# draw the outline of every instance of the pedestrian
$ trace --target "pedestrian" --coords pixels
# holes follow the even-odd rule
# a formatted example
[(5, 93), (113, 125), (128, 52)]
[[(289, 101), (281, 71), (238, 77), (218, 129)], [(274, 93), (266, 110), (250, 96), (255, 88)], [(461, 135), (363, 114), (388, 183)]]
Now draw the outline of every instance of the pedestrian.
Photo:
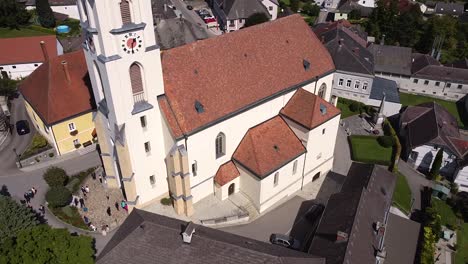
[(34, 198), (34, 193), (31, 189), (27, 191), (30, 198), (30, 199)]
[(34, 187), (32, 187), (31, 190), (32, 191), (35, 196), (37, 192), (37, 189)]
[(90, 191), (89, 187), (88, 186), (87, 184), (85, 188), (86, 193), (89, 193)]
[(101, 228), (102, 235), (105, 236), (107, 235), (107, 230), (106, 225), (103, 225)]
[(96, 173), (94, 172), (93, 171), (91, 175), (93, 180), (96, 180)]
[(80, 197), (79, 201), (80, 205), (81, 208), (85, 207), (85, 205), (83, 197)]
[(92, 231), (96, 231), (97, 229), (91, 222), (89, 226)]
[(86, 198), (87, 197), (86, 194), (87, 194), (86, 190), (84, 186), (81, 186), (81, 190), (84, 197)]
[(117, 211), (121, 210), (120, 209), (119, 203), (117, 202), (116, 201), (114, 205)]
[(102, 185), (103, 181), (103, 180), (101, 175), (99, 175), (99, 180)]
[(110, 198), (108, 194), (106, 194), (106, 197), (109, 202), (109, 200)]
[(111, 208), (108, 206), (106, 211), (109, 217), (110, 216), (112, 215), (111, 212)]
[(89, 218), (87, 216), (83, 216), (83, 221), (84, 219), (85, 224), (89, 225), (90, 223)]
[(27, 205), (28, 204), (30, 203), (30, 199), (31, 199), (30, 195), (27, 191), (24, 195), (24, 197), (26, 201)]
[(76, 197), (73, 198), (73, 200), (76, 208), (77, 206), (78, 208), (79, 201), (80, 200)]
[(45, 215), (45, 207), (41, 204), (39, 207), (39, 211), (40, 211), (42, 215)]
[(123, 209), (127, 212), (125, 213), (128, 213), (128, 206), (126, 203)]

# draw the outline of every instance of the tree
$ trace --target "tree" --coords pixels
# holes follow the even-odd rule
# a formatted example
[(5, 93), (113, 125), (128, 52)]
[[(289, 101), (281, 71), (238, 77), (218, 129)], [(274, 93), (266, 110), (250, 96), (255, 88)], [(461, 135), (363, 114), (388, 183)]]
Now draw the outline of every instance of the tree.
[(16, 91), (17, 87), (18, 81), (10, 79), (8, 76), (0, 76), (0, 95), (3, 96), (9, 96), (13, 94)]
[(430, 178), (433, 179), (437, 176), (439, 175), (443, 157), (443, 150), (444, 149), (440, 148), (436, 155), (429, 173)]
[(0, 196), (12, 197), (11, 196), (11, 195), (8, 190), (8, 187), (6, 185), (2, 185), (1, 189), (0, 190)]
[(465, 222), (468, 222), (468, 192), (459, 192), (456, 197), (456, 206), (455, 206), (457, 211), (460, 212), (463, 217)]
[(244, 27), (247, 27), (259, 24), (266, 22), (267, 22), (271, 19), (264, 13), (260, 12), (252, 14), (250, 17), (249, 16), (246, 20)]
[(434, 256), (435, 248), (434, 244), (436, 241), (436, 237), (431, 228), (429, 227), (424, 227), (424, 238), (420, 261), (421, 264), (433, 264), (434, 262)]
[(65, 187), (63, 186), (59, 186), (57, 187), (53, 187), (47, 191), (46, 196), (46, 200), (50, 206), (55, 208), (59, 207), (63, 207), (69, 204), (72, 200), (72, 196), (71, 192)]
[(304, 4), (302, 8), (302, 13), (306, 14), (313, 17), (317, 17), (319, 15), (320, 11), (320, 7), (318, 5), (307, 2), (307, 3)]
[(0, 242), (5, 239), (13, 237), (16, 237), (18, 233), (22, 230), (28, 229), (35, 226), (39, 223), (35, 213), (29, 208), (20, 204), (19, 204), (10, 197), (2, 195), (0, 195)]
[(53, 12), (51, 8), (48, 0), (36, 0), (36, 9), (40, 24), (44, 27), (48, 28), (52, 28), (55, 27), (55, 18)]
[(65, 171), (61, 168), (57, 167), (49, 167), (46, 171), (43, 176), (44, 179), (50, 187), (54, 187), (65, 186), (69, 178)]
[(294, 12), (297, 12), (299, 8), (300, 1), (298, 0), (290, 0), (290, 6), (289, 4), (290, 9)]
[(25, 8), (25, 6), (21, 4), (16, 0), (0, 0), (0, 27), (18, 28), (23, 25), (27, 25), (31, 16)]
[(351, 20), (360, 20), (361, 18), (361, 11), (357, 9), (353, 9), (348, 15), (348, 19)]
[(40, 225), (35, 227), (21, 231), (16, 238), (10, 238), (0, 245), (0, 263), (10, 263), (14, 264), (27, 263), (95, 263), (93, 258), (94, 252), (92, 245), (93, 239), (87, 236), (70, 234), (66, 229), (54, 229), (46, 225)]

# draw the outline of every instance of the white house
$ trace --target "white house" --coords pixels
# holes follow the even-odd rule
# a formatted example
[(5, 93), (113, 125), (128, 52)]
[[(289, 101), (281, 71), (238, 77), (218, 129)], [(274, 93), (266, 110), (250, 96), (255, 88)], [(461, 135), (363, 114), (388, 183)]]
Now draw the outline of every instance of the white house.
[[(64, 14), (68, 15), (71, 18), (76, 19), (80, 19), (77, 3), (77, 1), (85, 1), (83, 0), (49, 0), (49, 3), (53, 12)], [(29, 10), (35, 9), (36, 1), (37, 0), (27, 0), (25, 1), (23, 0), (26, 6), (26, 9)]]
[(459, 186), (459, 191), (468, 191), (468, 141), (460, 134), (456, 118), (449, 113), (446, 109), (436, 103), (432, 102), (430, 103), (425, 103), (415, 106), (410, 106), (400, 115), (400, 129), (399, 133), (402, 139), (403, 147), (402, 157), (404, 158), (417, 169), (423, 172), (428, 172), (431, 168), (436, 155), (439, 150), (443, 148), (443, 159), (440, 174), (447, 178), (455, 181)]
[(26, 77), (30, 74), (46, 60), (50, 57), (51, 58), (63, 54), (63, 48), (54, 35), (46, 35), (44, 36), (8, 38), (0, 38), (0, 58), (0, 78), (5, 76), (14, 79), (18, 79)]
[[(161, 52), (155, 41), (150, 2), (142, 0), (116, 2), (100, 1), (80, 3), (83, 30), (88, 37), (85, 53), (94, 93), (99, 110), (95, 121), (109, 187), (121, 187), (130, 206), (142, 207), (170, 194), (177, 214), (192, 215), (193, 204), (210, 195), (216, 195), (222, 199), (234, 191), (243, 192), (261, 212), (279, 199), (300, 188), (305, 182), (296, 183), (298, 178), (311, 180), (319, 171), (322, 176), (331, 168), (339, 116), (339, 111), (329, 103), (334, 67), (331, 57), (301, 17), (294, 15), (232, 33), (178, 47)], [(305, 112), (308, 116), (319, 116), (319, 124), (307, 132), (322, 135), (311, 149), (303, 144), (295, 144), (294, 149), (288, 144), (297, 134), (289, 133), (285, 139), (274, 131), (288, 131), (286, 117), (278, 116), (282, 108), (288, 109), (288, 103), (301, 87), (312, 98), (324, 97), (317, 100), (319, 111)], [(271, 163), (261, 160), (254, 161), (254, 166), (268, 164), (268, 168), (262, 167), (260, 178), (241, 151), (242, 146), (252, 146), (260, 158), (265, 156), (255, 150), (275, 151), (277, 155)], [(267, 133), (272, 140), (266, 142), (251, 135), (271, 126), (272, 130)], [(219, 170), (235, 172), (221, 182), (214, 179)], [(306, 151), (313, 153), (309, 162)], [(258, 192), (248, 188), (257, 188)], [(321, 156), (314, 152), (321, 151)]]

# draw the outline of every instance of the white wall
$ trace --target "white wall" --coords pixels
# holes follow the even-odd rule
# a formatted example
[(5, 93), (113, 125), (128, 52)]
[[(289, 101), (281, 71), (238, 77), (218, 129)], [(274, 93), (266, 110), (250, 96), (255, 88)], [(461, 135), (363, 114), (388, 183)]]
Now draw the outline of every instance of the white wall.
[(374, 8), (375, 7), (375, 3), (374, 0), (359, 0), (358, 3), (358, 4), (362, 6)]
[(237, 164), (236, 165), (240, 174), (239, 178), (240, 180), (240, 190), (247, 196), (257, 209), (257, 211), (260, 207), (260, 185), (261, 187), (260, 179), (253, 175), (249, 172), (243, 167)]
[[(51, 6), (52, 11), (59, 13), (65, 14), (69, 16), (71, 18), (79, 20), (80, 18), (79, 14), (78, 7), (77, 5), (65, 5), (61, 6), (57, 5), (58, 6)], [(26, 9), (29, 10), (34, 10), (35, 8), (35, 6), (27, 6)]]
[(278, 9), (278, 5), (274, 4), (272, 1), (268, 0), (262, 0), (261, 3), (266, 7), (268, 11), (271, 16), (271, 20), (273, 20), (277, 19)]
[[(253, 127), (279, 114), (279, 112), (286, 104), (295, 92), (295, 90), (264, 103), (249, 110), (208, 128), (188, 137), (187, 141), (188, 157), (190, 169), (196, 159), (198, 167), (197, 176), (191, 176), (191, 186), (197, 186), (192, 188), (193, 201), (196, 202), (208, 195), (213, 193), (213, 187), (207, 184), (197, 185), (209, 178), (213, 178), (220, 166), (231, 159), (234, 152), (249, 128)], [(225, 155), (217, 159), (215, 155), (215, 141), (216, 137), (222, 131), (226, 137), (226, 151)], [(329, 101), (331, 94), (331, 83), (333, 78), (333, 74), (331, 74), (319, 79), (317, 87), (317, 93), (322, 82), (327, 85), (327, 89), (325, 98)], [(315, 82), (303, 87), (305, 89), (314, 93), (315, 86)], [(335, 139), (332, 140), (334, 145)]]
[(28, 76), (38, 67), (43, 63), (41, 62), (35, 62), (31, 63), (15, 64), (10, 64), (0, 65), (0, 72), (3, 71), (7, 73), (11, 79), (18, 79), (23, 78)]
[[(386, 116), (391, 116), (395, 114), (398, 114), (401, 108), (401, 104), (387, 101), (385, 101), (384, 106), (384, 110), (383, 114)], [(380, 100), (368, 99), (366, 103), (368, 105), (376, 107), (380, 107), (381, 102)]]
[[(423, 145), (413, 149), (413, 151), (420, 153), (414, 163), (415, 168), (419, 168), (418, 167), (430, 169), (437, 153), (440, 148), (435, 148), (430, 145)], [(456, 166), (456, 161), (452, 157), (452, 153), (445, 149), (444, 150), (443, 155), (443, 159), (441, 168), (441, 172), (445, 172), (451, 174), (455, 172)]]
[(455, 183), (457, 183), (459, 187), (459, 191), (461, 192), (462, 191), (468, 192), (468, 166), (466, 167), (464, 167), (458, 171), (455, 181)]
[(229, 195), (229, 186), (232, 184), (234, 184), (234, 193), (235, 193), (239, 192), (240, 188), (240, 177), (236, 177), (236, 178), (230, 181), (222, 186), (220, 186), (217, 184), (215, 184), (215, 194), (218, 199), (223, 200), (227, 199)]

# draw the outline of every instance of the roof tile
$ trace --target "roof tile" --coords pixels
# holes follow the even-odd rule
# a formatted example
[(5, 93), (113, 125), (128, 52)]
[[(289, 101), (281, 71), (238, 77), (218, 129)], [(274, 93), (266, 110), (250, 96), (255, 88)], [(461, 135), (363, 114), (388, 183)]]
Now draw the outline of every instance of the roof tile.
[(227, 183), (240, 176), (240, 174), (237, 168), (233, 162), (229, 161), (220, 166), (214, 178), (214, 180), (218, 185), (223, 186)]
[(52, 58), (57, 56), (57, 52), (56, 35), (46, 35), (44, 36), (25, 37), (9, 38), (0, 38), (0, 50), (3, 52), (0, 52), (0, 65), (11, 64), (32, 63), (45, 61), (42, 49), (40, 45), (40, 41), (44, 41), (49, 57)]

